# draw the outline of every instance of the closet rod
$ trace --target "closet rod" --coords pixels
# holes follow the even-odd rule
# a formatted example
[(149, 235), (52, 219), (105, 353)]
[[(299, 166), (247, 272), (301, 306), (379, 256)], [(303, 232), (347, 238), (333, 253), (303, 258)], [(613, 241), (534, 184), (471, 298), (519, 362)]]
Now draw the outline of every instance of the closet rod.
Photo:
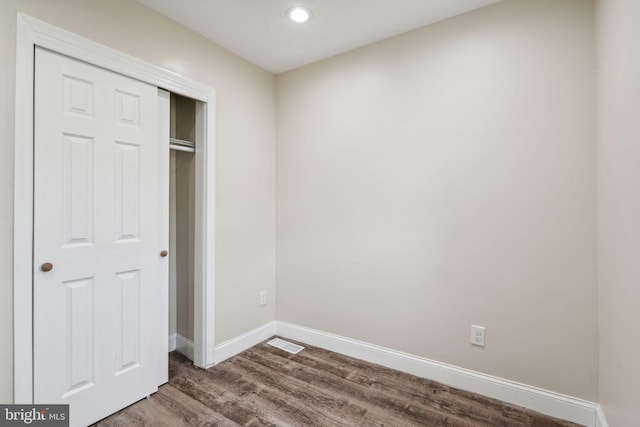
[(179, 151), (191, 152), (195, 152), (195, 143), (191, 141), (182, 140), (174, 138), (170, 138), (170, 149), (176, 150)]
[(171, 144), (169, 146), (170, 150), (180, 151), (193, 153), (195, 152), (195, 148), (187, 147), (179, 145)]

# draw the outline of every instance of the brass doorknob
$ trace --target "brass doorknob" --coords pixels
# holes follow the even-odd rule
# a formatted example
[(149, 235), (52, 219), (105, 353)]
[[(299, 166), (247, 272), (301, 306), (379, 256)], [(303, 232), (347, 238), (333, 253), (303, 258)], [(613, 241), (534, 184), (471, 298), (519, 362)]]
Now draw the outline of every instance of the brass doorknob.
[(48, 262), (47, 263), (43, 263), (41, 266), (41, 271), (46, 272), (48, 272), (52, 270), (53, 268), (53, 264)]
[(168, 254), (167, 250), (162, 250), (160, 253), (161, 257), (166, 257)]

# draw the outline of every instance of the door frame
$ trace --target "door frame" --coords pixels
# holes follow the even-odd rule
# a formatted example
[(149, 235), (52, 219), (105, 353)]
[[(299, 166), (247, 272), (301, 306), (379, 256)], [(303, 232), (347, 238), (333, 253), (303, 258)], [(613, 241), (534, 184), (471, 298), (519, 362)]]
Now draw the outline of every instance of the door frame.
[(170, 71), (23, 14), (17, 14), (14, 180), (13, 268), (14, 348), (14, 404), (33, 404), (33, 194), (33, 171), (34, 53), (37, 46), (110, 70), (196, 100), (196, 136), (195, 211), (194, 310), (194, 364), (203, 368), (214, 364), (215, 336), (215, 202), (216, 94), (214, 89)]

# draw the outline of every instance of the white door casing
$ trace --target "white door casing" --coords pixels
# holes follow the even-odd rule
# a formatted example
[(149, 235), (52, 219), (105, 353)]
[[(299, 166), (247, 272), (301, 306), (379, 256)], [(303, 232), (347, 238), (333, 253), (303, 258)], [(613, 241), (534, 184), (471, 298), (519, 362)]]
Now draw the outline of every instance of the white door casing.
[[(166, 378), (168, 325), (166, 319), (168, 259), (160, 254), (167, 246), (167, 188), (163, 178), (167, 172), (168, 140), (159, 137), (158, 91), (156, 87), (43, 49), (36, 49), (35, 83), (34, 176), (34, 395), (35, 402), (71, 404), (71, 425), (85, 425), (96, 421), (156, 391), (160, 378)], [(46, 263), (54, 268), (44, 272), (40, 266)]]
[(34, 403), (33, 324), (33, 281), (38, 270), (34, 269), (33, 250), (33, 228), (34, 154), (33, 150), (34, 108), (33, 95), (34, 49), (39, 46), (136, 79), (197, 100), (196, 163), (196, 236), (197, 240), (195, 266), (196, 273), (194, 319), (196, 329), (194, 339), (194, 363), (198, 366), (209, 366), (215, 363), (214, 295), (215, 289), (215, 113), (216, 98), (215, 90), (200, 83), (23, 14), (17, 13), (15, 128), (15, 141), (13, 250), (14, 340), (14, 403)]

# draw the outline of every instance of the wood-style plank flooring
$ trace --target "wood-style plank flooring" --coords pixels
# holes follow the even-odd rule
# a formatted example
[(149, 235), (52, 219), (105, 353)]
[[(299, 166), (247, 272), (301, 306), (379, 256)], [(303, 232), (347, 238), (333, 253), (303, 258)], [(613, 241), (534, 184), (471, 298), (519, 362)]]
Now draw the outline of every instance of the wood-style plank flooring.
[(195, 368), (188, 359), (176, 353), (170, 354), (170, 379), (157, 393), (97, 423), (98, 427), (123, 426), (385, 426), (391, 427), (412, 426), (577, 426), (571, 423), (551, 418), (526, 409), (456, 389), (437, 383), (307, 345), (301, 353), (293, 355), (273, 347), (264, 342), (208, 370)]

